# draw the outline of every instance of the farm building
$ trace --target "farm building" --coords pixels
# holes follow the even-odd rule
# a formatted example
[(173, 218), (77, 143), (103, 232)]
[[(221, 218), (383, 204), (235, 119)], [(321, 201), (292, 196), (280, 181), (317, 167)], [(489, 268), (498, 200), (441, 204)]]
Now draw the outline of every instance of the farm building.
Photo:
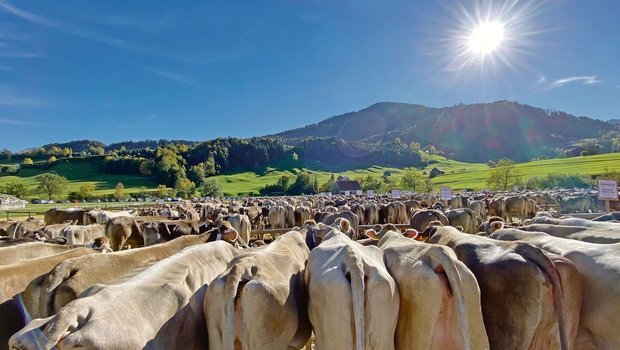
[(358, 181), (350, 180), (338, 180), (335, 185), (333, 194), (338, 194), (345, 193), (345, 191), (349, 191), (349, 193), (354, 194), (359, 190), (363, 190), (359, 182)]
[(21, 200), (13, 196), (4, 194), (0, 194), (0, 210), (16, 209), (20, 209), (25, 208), (27, 202), (23, 200)]

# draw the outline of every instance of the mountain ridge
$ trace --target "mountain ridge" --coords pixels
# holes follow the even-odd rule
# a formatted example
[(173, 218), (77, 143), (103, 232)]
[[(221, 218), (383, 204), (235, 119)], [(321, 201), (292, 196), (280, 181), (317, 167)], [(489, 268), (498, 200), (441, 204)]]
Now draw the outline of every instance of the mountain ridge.
[(614, 125), (605, 121), (548, 109), (544, 109), (516, 102), (502, 100), (490, 103), (460, 104), (448, 107), (435, 108), (417, 104), (382, 102), (374, 104), (364, 109), (330, 117), (320, 122), (267, 136), (277, 137), (292, 145), (307, 137), (326, 137), (366, 143), (383, 142), (397, 138), (406, 143), (417, 142), (423, 147), (431, 145), (449, 157), (462, 161), (482, 162), (504, 157), (519, 161), (523, 161), (539, 157), (549, 157), (557, 155), (558, 150), (569, 148), (582, 139), (597, 138), (606, 132), (617, 129)]

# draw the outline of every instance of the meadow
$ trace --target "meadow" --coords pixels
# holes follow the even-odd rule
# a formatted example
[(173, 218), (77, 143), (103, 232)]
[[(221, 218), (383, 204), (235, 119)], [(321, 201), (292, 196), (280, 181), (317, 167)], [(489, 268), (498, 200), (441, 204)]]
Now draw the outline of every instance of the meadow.
[[(327, 182), (332, 174), (346, 176), (352, 179), (369, 175), (380, 176), (386, 171), (390, 172), (393, 180), (398, 183), (402, 174), (403, 169), (375, 166), (369, 167), (357, 164), (349, 164), (335, 168), (316, 163), (310, 164), (291, 159), (271, 163), (269, 166), (256, 168), (240, 168), (230, 172), (216, 176), (222, 187), (225, 195), (230, 196), (252, 193), (258, 194), (259, 189), (268, 184), (273, 184), (283, 175), (293, 176), (303, 170), (316, 175), (321, 184)], [(60, 162), (48, 170), (32, 169), (21, 169), (16, 176), (0, 176), (0, 186), (11, 180), (18, 179), (24, 182), (34, 190), (37, 176), (48, 171), (54, 171), (68, 179), (68, 188), (66, 193), (76, 191), (84, 184), (91, 183), (95, 185), (95, 196), (112, 194), (117, 183), (123, 183), (126, 193), (148, 192), (154, 190), (158, 185), (151, 177), (121, 175), (112, 175), (101, 172), (97, 161), (86, 160), (79, 162)], [(608, 170), (620, 170), (620, 153), (610, 153), (599, 155), (551, 159), (515, 164), (518, 171), (525, 177), (533, 175), (542, 176), (549, 174), (575, 174), (583, 176), (597, 176)], [(436, 167), (446, 173), (433, 179), (434, 187), (449, 186), (456, 190), (469, 188), (479, 190), (486, 188), (485, 181), (491, 171), (490, 167), (482, 163), (465, 163), (434, 155), (425, 155), (424, 159), (428, 164), (423, 170), (428, 174), (432, 168)], [(28, 199), (43, 198), (42, 195), (32, 194)]]

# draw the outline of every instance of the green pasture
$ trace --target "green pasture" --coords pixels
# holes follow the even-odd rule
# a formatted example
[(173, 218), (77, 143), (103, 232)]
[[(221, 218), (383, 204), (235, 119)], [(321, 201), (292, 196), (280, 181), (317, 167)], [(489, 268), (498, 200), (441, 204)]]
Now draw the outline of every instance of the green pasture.
[[(381, 176), (386, 170), (390, 171), (393, 180), (399, 182), (403, 169), (375, 166), (369, 167), (354, 163), (342, 164), (338, 166), (328, 166), (317, 163), (305, 163), (299, 160), (288, 159), (272, 163), (268, 166), (252, 168), (240, 168), (216, 177), (221, 184), (226, 195), (233, 195), (253, 193), (258, 194), (259, 189), (266, 185), (275, 183), (283, 175), (293, 176), (301, 171), (307, 171), (316, 175), (321, 184), (327, 182), (331, 174), (344, 175), (352, 179), (369, 175)], [(94, 183), (96, 190), (94, 195), (98, 196), (113, 193), (117, 182), (123, 182), (126, 193), (138, 192), (156, 189), (157, 183), (151, 178), (147, 177), (123, 175), (113, 175), (102, 173), (96, 160), (89, 160), (80, 162), (60, 162), (48, 170), (22, 168), (16, 176), (0, 176), (0, 186), (13, 179), (20, 179), (35, 189), (37, 176), (48, 171), (54, 171), (67, 178), (69, 182), (67, 192), (76, 191), (85, 183)], [(517, 168), (524, 177), (532, 175), (543, 176), (549, 174), (576, 174), (586, 176), (599, 175), (607, 170), (620, 170), (620, 152), (600, 155), (543, 160), (516, 164)], [(435, 187), (450, 186), (454, 189), (482, 189), (486, 187), (485, 182), (491, 168), (482, 163), (465, 163), (434, 155), (424, 155), (423, 160), (429, 164), (423, 170), (428, 174), (432, 168), (436, 167), (446, 173), (433, 179)], [(42, 195), (31, 195), (30, 198), (42, 198)]]

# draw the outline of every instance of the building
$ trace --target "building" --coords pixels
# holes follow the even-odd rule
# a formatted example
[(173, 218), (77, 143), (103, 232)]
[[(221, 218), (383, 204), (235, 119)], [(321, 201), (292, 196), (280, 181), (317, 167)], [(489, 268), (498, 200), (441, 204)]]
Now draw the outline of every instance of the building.
[(347, 192), (348, 190), (350, 194), (355, 194), (357, 190), (361, 191), (362, 190), (362, 186), (361, 185), (358, 181), (350, 180), (346, 179), (348, 180), (338, 180), (336, 181), (333, 193), (336, 194), (344, 194), (346, 190)]
[(21, 209), (25, 208), (27, 202), (23, 200), (21, 200), (13, 196), (4, 194), (0, 194), (0, 210)]

